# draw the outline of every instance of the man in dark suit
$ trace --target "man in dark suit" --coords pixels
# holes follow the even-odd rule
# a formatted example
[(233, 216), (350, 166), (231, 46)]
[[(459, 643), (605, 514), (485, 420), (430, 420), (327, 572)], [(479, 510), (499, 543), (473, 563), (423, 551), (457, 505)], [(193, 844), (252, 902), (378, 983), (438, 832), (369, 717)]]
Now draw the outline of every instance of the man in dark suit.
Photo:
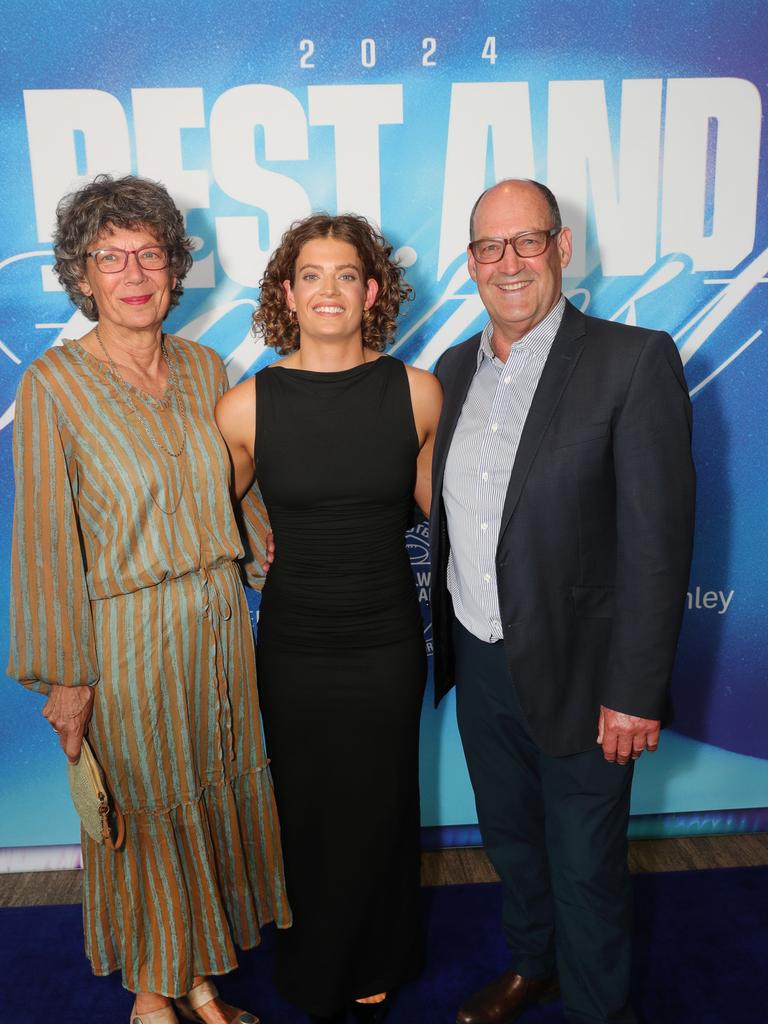
[(483, 842), (504, 886), (503, 925), (511, 956), (510, 970), (463, 1003), (458, 1024), (506, 1024), (550, 992), (557, 973), (568, 1020), (581, 1023), (637, 1021), (629, 1003), (631, 898), (626, 842), (633, 760), (658, 745), (689, 574), (694, 510), (694, 475), (690, 448), (691, 408), (680, 360), (670, 335), (584, 316), (561, 293), (562, 272), (571, 257), (571, 237), (550, 190), (536, 182), (509, 180), (486, 191), (474, 206), (467, 263), (490, 318), (484, 331), (443, 354), (435, 369), (446, 393), (433, 461), (432, 549), (436, 699), (456, 683), (459, 727), (475, 794)]

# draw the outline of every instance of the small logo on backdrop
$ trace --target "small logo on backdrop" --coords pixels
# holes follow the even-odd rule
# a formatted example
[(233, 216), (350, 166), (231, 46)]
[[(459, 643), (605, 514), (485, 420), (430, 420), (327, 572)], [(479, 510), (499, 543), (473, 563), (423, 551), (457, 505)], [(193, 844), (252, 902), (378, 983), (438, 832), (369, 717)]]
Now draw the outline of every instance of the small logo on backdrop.
[(412, 566), (416, 566), (429, 565), (429, 528), (427, 523), (423, 522), (409, 530), (406, 534), (406, 547)]
[(429, 605), (429, 593), (431, 573), (429, 545), (429, 528), (427, 522), (422, 522), (407, 532), (406, 537), (406, 549), (409, 555), (424, 626), (424, 636), (427, 655), (433, 655), (431, 615)]

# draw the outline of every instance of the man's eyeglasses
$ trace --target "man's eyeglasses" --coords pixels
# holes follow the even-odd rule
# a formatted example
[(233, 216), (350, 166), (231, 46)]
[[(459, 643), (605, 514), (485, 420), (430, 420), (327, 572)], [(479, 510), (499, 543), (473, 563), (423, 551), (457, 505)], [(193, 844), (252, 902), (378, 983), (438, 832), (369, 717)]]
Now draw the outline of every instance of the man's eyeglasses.
[(483, 238), (475, 240), (469, 243), (469, 247), (475, 260), (479, 263), (489, 264), (499, 262), (503, 259), (507, 244), (511, 246), (518, 257), (529, 258), (541, 255), (547, 248), (552, 237), (559, 233), (561, 228), (556, 227), (549, 230), (540, 230), (524, 232), (509, 238)]
[(168, 264), (168, 253), (165, 247), (156, 245), (148, 245), (135, 250), (125, 250), (117, 248), (105, 248), (87, 252), (86, 256), (93, 258), (95, 265), (100, 272), (108, 274), (121, 272), (126, 268), (129, 255), (134, 254), (140, 266), (145, 270), (159, 270), (165, 268)]

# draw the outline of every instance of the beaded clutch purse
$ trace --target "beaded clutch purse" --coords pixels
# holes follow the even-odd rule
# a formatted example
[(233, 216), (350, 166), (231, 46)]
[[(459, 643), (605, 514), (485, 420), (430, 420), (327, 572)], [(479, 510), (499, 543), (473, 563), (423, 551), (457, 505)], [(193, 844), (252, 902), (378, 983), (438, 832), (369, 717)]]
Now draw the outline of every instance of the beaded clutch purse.
[[(110, 849), (117, 850), (122, 844), (124, 837), (124, 821), (121, 812), (110, 800), (108, 789), (102, 770), (87, 740), (83, 738), (79, 759), (76, 764), (68, 763), (68, 776), (71, 796), (83, 828), (91, 838), (100, 844), (106, 844)], [(111, 819), (115, 821), (116, 835), (113, 839)]]

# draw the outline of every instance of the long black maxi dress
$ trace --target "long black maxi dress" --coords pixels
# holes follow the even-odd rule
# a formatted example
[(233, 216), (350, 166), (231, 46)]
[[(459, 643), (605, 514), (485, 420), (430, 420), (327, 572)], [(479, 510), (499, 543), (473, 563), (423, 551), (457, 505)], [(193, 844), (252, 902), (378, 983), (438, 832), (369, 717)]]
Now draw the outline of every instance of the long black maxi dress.
[(316, 372), (273, 365), (256, 375), (256, 473), (275, 536), (276, 556), (263, 592), (258, 631), (257, 659), (261, 705), (281, 824), (287, 890), (294, 914), (294, 927), (277, 935), (276, 985), (285, 998), (312, 1014), (333, 1014), (352, 999), (391, 990), (416, 974), (420, 968), (418, 733), (426, 670), (422, 625), (404, 540), (410, 517), (418, 443), (405, 367), (399, 360), (385, 356), (341, 372)]

